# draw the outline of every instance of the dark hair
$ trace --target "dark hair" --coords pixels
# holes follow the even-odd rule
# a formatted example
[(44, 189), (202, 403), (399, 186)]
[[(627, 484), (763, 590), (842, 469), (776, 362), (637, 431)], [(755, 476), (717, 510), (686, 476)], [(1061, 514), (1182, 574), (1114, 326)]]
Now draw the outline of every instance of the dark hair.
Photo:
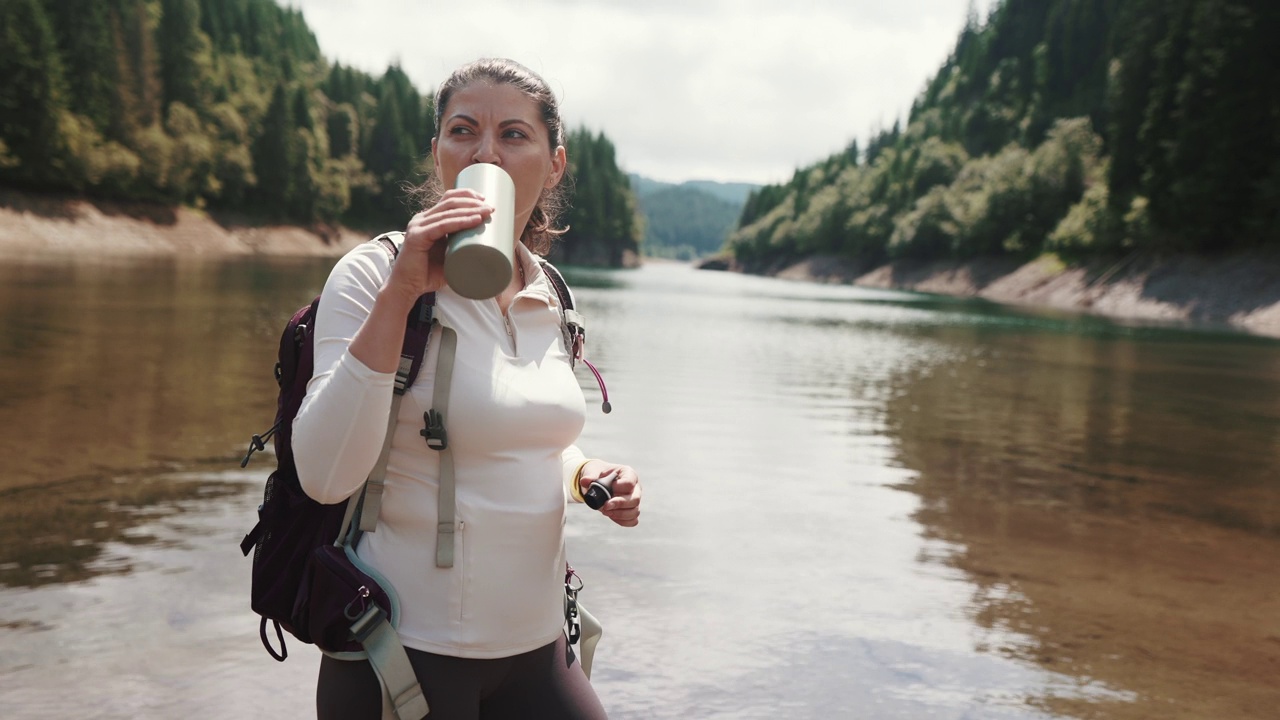
[[(435, 138), (439, 138), (445, 110), (453, 94), (459, 89), (477, 81), (515, 87), (536, 103), (549, 138), (549, 150), (554, 153), (556, 148), (564, 144), (564, 132), (557, 99), (546, 81), (530, 69), (513, 60), (501, 58), (484, 58), (458, 68), (440, 85), (434, 100)], [(561, 227), (556, 222), (567, 205), (564, 177), (552, 188), (544, 189), (521, 237), (521, 241), (533, 252), (544, 255), (549, 252), (555, 239), (566, 232), (567, 228)], [(432, 171), (424, 184), (415, 188), (413, 193), (424, 208), (440, 200), (444, 190), (436, 173)]]

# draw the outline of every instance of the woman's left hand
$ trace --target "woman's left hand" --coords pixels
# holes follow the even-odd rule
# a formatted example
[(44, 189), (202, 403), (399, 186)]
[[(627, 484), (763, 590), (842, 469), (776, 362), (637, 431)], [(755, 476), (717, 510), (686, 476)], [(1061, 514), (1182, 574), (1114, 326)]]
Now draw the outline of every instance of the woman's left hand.
[(635, 527), (639, 520), (642, 489), (638, 475), (632, 467), (599, 460), (590, 460), (583, 468), (580, 479), (580, 489), (585, 493), (592, 482), (616, 470), (618, 475), (612, 484), (612, 497), (601, 507), (600, 512), (622, 527)]

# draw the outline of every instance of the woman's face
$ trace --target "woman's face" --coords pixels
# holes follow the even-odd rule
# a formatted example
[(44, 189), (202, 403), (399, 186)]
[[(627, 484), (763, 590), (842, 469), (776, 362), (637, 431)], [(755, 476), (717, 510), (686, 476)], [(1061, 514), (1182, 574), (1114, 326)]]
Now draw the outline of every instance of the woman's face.
[(515, 187), (515, 224), (517, 239), (522, 232), (544, 189), (554, 187), (565, 170), (565, 149), (561, 146), (551, 149), (547, 128), (542, 121), (537, 103), (514, 86), (477, 81), (461, 87), (452, 94), (444, 111), (437, 137), (431, 141), (436, 170), (445, 189), (453, 188), (462, 169), (474, 163), (491, 163), (500, 166), (511, 176)]

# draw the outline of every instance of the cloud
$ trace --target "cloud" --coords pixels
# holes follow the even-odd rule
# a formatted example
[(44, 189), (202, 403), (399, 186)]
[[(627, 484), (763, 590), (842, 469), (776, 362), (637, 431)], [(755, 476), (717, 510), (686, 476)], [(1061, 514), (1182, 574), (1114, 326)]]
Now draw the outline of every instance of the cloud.
[(558, 92), (567, 124), (603, 130), (614, 142), (625, 169), (669, 181), (699, 178), (761, 182), (784, 181), (799, 166), (817, 161), (901, 117), (952, 48), (968, 7), (966, 0), (682, 0), (496, 0), (491, 2), (445, 4), (407, 0), (293, 0), (315, 32), (325, 56), (379, 75), (391, 62), (398, 62), (423, 91), (432, 91), (453, 68), (481, 56), (513, 57), (543, 75)]

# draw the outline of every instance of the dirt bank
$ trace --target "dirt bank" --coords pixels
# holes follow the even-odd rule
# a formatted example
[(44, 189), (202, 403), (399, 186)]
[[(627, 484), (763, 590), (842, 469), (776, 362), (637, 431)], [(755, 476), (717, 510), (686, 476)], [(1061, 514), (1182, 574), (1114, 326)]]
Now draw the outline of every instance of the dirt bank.
[[(777, 277), (803, 281), (851, 283), (868, 287), (893, 288), (966, 297), (980, 297), (997, 302), (1087, 312), (1111, 317), (1225, 325), (1256, 334), (1280, 338), (1280, 254), (1257, 252), (1219, 258), (1130, 256), (1121, 260), (1071, 267), (1048, 256), (1025, 264), (1004, 259), (985, 259), (961, 263), (895, 263), (867, 271), (837, 257), (816, 257), (777, 271)], [(187, 208), (133, 203), (118, 203), (26, 193), (0, 188), (0, 258), (38, 258), (65, 255), (184, 255), (207, 256), (254, 254), (338, 256), (372, 234), (342, 227), (267, 225)]]
[[(71, 256), (101, 258), (125, 256), (194, 256), (213, 257), (251, 254), (336, 257), (379, 233), (396, 228), (391, 224), (371, 231), (319, 224), (308, 227), (264, 224), (245, 217), (186, 208), (133, 202), (125, 203), (61, 196), (40, 195), (0, 187), (0, 259), (38, 259)], [(622, 268), (639, 267), (642, 259), (629, 249), (623, 253)], [(607, 262), (607, 258), (583, 258), (586, 265), (593, 260)]]
[(1264, 336), (1280, 337), (1280, 254), (1259, 251), (1215, 258), (1191, 257), (1160, 257), (1148, 254), (1134, 254), (1122, 259), (1071, 267), (1049, 256), (1025, 263), (1003, 259), (983, 259), (960, 263), (919, 263), (899, 262), (866, 271), (838, 258), (816, 257), (778, 271), (777, 277), (805, 281), (850, 283), (868, 287), (901, 289), (965, 297), (980, 297), (997, 302), (1084, 312), (1116, 318), (1144, 319), (1227, 326)]
[(318, 225), (310, 228), (255, 224), (242, 219), (185, 208), (139, 203), (120, 203), (24, 193), (0, 188), (0, 258), (27, 258), (64, 255), (189, 255), (208, 256), (258, 254), (337, 256), (370, 236), (366, 233), (339, 227)]

